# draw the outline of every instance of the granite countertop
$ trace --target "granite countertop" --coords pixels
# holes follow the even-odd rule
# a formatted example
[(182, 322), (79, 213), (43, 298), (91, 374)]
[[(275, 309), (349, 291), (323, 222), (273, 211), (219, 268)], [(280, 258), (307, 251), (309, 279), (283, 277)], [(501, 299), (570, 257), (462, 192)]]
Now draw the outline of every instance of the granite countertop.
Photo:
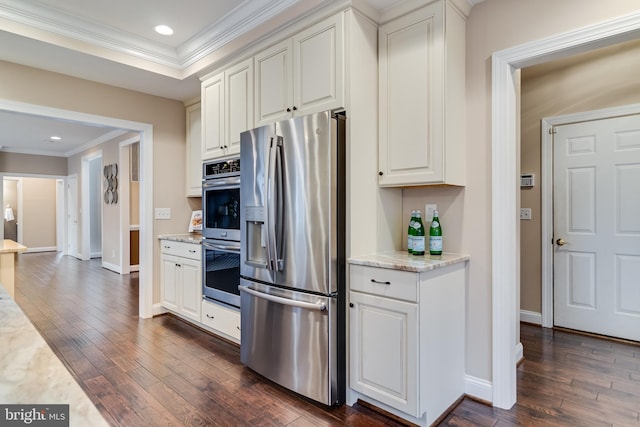
[(63, 364), (53, 352), (26, 316), (1, 285), (0, 288), (0, 335), (2, 342), (0, 349), (0, 403), (5, 404), (25, 404), (29, 405), (56, 404), (69, 404), (69, 426), (109, 426), (106, 421)]
[(27, 250), (27, 247), (20, 244), (12, 240), (6, 239), (4, 239), (0, 244), (0, 254), (3, 253), (14, 253), (23, 252)]
[(168, 240), (172, 241), (188, 243), (197, 244), (202, 244), (202, 235), (198, 233), (186, 233), (184, 234), (176, 234), (162, 235), (158, 235), (158, 240)]
[(416, 256), (408, 254), (406, 251), (390, 251), (384, 252), (352, 257), (347, 260), (350, 264), (400, 270), (414, 272), (425, 272), (462, 262), (466, 262), (470, 259), (468, 255), (461, 254), (445, 253), (439, 256), (434, 256), (427, 254), (423, 256)]

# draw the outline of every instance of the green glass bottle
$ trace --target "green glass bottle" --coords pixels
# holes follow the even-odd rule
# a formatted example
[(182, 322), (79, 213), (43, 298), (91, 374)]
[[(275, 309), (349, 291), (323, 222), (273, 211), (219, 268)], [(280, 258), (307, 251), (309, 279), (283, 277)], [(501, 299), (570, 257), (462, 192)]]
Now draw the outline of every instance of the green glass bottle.
[(437, 209), (433, 214), (433, 219), (430, 227), (429, 234), (429, 251), (430, 255), (441, 255), (443, 250), (442, 237), (442, 230)]
[(411, 218), (409, 222), (408, 229), (408, 235), (407, 244), (408, 252), (409, 254), (413, 254), (413, 247), (415, 232), (414, 228), (415, 216), (416, 211), (414, 209), (411, 214)]
[(421, 211), (417, 209), (414, 224), (414, 234), (415, 232), (413, 243), (413, 255), (425, 255), (425, 230), (421, 218)]

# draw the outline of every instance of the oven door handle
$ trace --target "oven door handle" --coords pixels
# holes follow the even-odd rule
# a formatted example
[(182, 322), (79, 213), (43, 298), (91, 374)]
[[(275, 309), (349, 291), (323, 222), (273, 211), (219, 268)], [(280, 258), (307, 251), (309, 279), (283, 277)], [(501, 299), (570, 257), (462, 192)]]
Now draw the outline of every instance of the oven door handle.
[(240, 177), (234, 177), (230, 178), (208, 179), (203, 179), (203, 188), (207, 188), (216, 187), (216, 188), (226, 186), (233, 188), (237, 187), (240, 183)]
[(280, 297), (268, 294), (255, 290), (243, 285), (237, 286), (241, 292), (245, 292), (253, 296), (283, 305), (291, 306), (296, 307), (313, 310), (321, 311), (325, 311), (327, 308), (326, 304), (322, 302), (312, 303), (302, 301), (298, 301), (287, 298)]
[(236, 246), (228, 245), (213, 244), (208, 242), (203, 241), (202, 244), (205, 248), (224, 251), (240, 254), (240, 247)]

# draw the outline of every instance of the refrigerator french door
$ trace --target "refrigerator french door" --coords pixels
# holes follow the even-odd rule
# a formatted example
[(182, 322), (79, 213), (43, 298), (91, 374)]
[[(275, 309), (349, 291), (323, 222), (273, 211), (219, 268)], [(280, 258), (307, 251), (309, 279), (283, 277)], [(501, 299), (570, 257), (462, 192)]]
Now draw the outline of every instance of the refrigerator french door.
[(344, 402), (345, 340), (345, 258), (344, 251), (345, 221), (344, 146), (345, 116), (324, 112), (291, 119), (245, 132), (241, 134), (241, 280), (241, 362), (256, 372), (300, 394), (327, 405), (338, 405)]

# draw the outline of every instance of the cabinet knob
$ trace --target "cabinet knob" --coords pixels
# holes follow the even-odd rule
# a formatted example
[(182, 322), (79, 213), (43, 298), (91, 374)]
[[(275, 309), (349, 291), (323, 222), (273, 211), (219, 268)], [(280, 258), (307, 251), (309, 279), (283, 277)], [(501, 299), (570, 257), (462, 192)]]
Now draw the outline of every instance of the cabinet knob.
[(354, 306), (354, 304), (353, 303), (349, 303), (349, 307), (353, 308)]
[(383, 176), (383, 172), (381, 171), (379, 171), (378, 174), (379, 176)]
[(296, 111), (297, 109), (296, 105), (295, 107), (294, 105), (293, 110)]
[(287, 112), (291, 112), (292, 111), (291, 108), (287, 108), (286, 110)]

